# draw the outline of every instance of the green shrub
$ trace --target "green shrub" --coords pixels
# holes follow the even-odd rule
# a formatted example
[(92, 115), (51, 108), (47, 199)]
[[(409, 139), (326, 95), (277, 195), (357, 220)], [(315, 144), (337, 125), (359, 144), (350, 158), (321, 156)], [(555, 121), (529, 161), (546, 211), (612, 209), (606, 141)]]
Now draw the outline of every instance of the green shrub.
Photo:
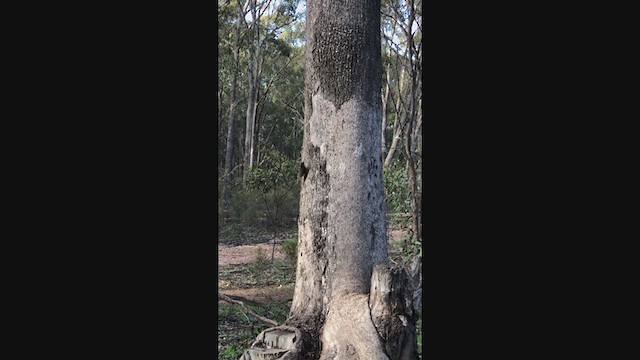
[(264, 214), (269, 222), (276, 227), (281, 224), (282, 219), (297, 213), (299, 198), (299, 186), (297, 182), (298, 161), (288, 159), (285, 155), (274, 149), (266, 149), (263, 154), (260, 161), (260, 165), (253, 168), (246, 174), (243, 180), (243, 184), (245, 188), (253, 192), (254, 196), (253, 201), (261, 204), (264, 208)]
[(411, 211), (411, 201), (408, 178), (404, 167), (398, 163), (383, 170), (383, 176), (385, 192), (385, 200), (387, 207), (389, 213), (405, 213)]
[(268, 258), (265, 252), (262, 248), (257, 248), (256, 251), (253, 263), (253, 269), (256, 270), (263, 270), (267, 267), (268, 263)]
[(285, 240), (281, 245), (281, 248), (284, 254), (285, 254), (288, 261), (295, 263), (297, 259), (297, 244), (298, 242), (296, 238), (292, 239)]
[(265, 211), (264, 204), (261, 200), (261, 196), (260, 192), (253, 189), (246, 189), (238, 188), (233, 192), (231, 204), (231, 212), (235, 218), (239, 219), (242, 224), (248, 225), (252, 225), (256, 224), (258, 219), (264, 216)]

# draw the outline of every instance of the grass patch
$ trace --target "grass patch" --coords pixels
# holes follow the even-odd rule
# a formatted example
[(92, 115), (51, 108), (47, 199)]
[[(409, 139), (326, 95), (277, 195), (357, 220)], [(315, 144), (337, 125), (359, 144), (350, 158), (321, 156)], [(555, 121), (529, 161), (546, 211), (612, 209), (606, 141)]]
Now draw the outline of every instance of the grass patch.
[(264, 267), (257, 271), (255, 263), (221, 266), (218, 269), (219, 288), (222, 290), (227, 289), (244, 289), (258, 287), (285, 285), (290, 285), (295, 283), (295, 265), (285, 260), (276, 260), (272, 263), (269, 259)]

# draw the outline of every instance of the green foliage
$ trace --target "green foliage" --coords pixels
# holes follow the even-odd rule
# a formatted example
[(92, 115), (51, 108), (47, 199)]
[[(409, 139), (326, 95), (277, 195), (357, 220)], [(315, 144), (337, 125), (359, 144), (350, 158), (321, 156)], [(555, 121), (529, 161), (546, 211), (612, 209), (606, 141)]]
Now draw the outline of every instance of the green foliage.
[(218, 316), (221, 318), (229, 316), (229, 315), (231, 312), (232, 307), (230, 306), (219, 306), (218, 309)]
[[(245, 188), (255, 196), (251, 203), (245, 204), (251, 207), (257, 208), (256, 203), (260, 203), (270, 226), (274, 229), (278, 229), (281, 223), (282, 218), (289, 218), (297, 214), (298, 206), (299, 192), (297, 184), (297, 178), (298, 162), (287, 157), (276, 149), (270, 149), (264, 151), (259, 165), (255, 167), (245, 175), (244, 180)], [(244, 212), (247, 210), (240, 210)]]
[(408, 178), (404, 166), (398, 164), (400, 163), (396, 161), (393, 165), (383, 170), (383, 174), (385, 193), (385, 199), (388, 211), (391, 213), (402, 213), (411, 211), (411, 201)]
[(228, 321), (243, 322), (247, 322), (247, 317), (243, 310), (239, 305), (233, 304), (227, 305), (220, 305), (218, 309), (218, 315), (220, 319), (224, 319)]
[(297, 259), (297, 246), (298, 240), (294, 238), (295, 239), (290, 239), (286, 240), (281, 244), (281, 248), (283, 252), (286, 256), (287, 260), (293, 263), (295, 263)]
[(275, 304), (269, 308), (270, 318), (277, 322), (281, 324), (287, 319), (288, 315), (290, 309), (288, 304), (286, 303), (278, 303), (280, 304)]
[(231, 345), (227, 345), (221, 355), (223, 356), (223, 359), (237, 359), (240, 355), (240, 353)]
[(297, 170), (297, 162), (288, 158), (278, 150), (270, 149), (264, 151), (259, 165), (250, 170), (245, 176), (244, 182), (247, 188), (267, 193), (274, 190), (285, 190), (290, 187), (296, 182)]
[(253, 263), (252, 264), (253, 270), (259, 271), (263, 270), (267, 267), (269, 263), (268, 258), (265, 252), (262, 248), (257, 248), (256, 251)]
[(226, 232), (225, 233), (226, 236), (232, 239), (237, 239), (243, 236), (243, 228), (240, 224), (236, 223), (232, 223), (227, 227), (225, 228)]
[(229, 212), (231, 217), (233, 217), (239, 220), (240, 224), (236, 224), (239, 234), (243, 233), (241, 224), (245, 225), (256, 223), (257, 219), (263, 216), (265, 211), (264, 203), (260, 201), (256, 201), (256, 199), (260, 199), (261, 193), (260, 191), (249, 189), (245, 189), (241, 187), (235, 187), (231, 193), (231, 199)]

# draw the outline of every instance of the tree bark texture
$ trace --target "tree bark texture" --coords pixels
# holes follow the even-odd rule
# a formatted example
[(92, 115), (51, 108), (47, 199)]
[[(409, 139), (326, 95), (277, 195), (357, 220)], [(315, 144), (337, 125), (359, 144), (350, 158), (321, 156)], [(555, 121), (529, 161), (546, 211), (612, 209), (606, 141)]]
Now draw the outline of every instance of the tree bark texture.
[(380, 0), (308, 0), (306, 17), (305, 90), (305, 122), (300, 172), (301, 190), (296, 281), (293, 300), (289, 316), (284, 325), (265, 330), (241, 359), (276, 359), (367, 360), (416, 359), (415, 316), (411, 303), (412, 290), (404, 270), (389, 267), (388, 259), (381, 148), (381, 79)]

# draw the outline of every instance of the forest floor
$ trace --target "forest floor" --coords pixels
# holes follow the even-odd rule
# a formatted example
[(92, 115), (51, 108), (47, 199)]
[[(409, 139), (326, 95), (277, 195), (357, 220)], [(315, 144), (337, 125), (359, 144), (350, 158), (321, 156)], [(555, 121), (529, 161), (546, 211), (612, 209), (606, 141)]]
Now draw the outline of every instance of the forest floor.
[[(288, 228), (275, 234), (256, 228), (230, 226), (220, 233), (218, 249), (218, 291), (236, 300), (242, 301), (245, 306), (229, 303), (223, 300), (218, 301), (218, 360), (236, 360), (262, 330), (273, 326), (258, 319), (247, 311), (248, 309), (263, 317), (274, 320), (280, 324), (286, 319), (293, 297), (295, 278), (295, 262), (285, 255), (281, 244), (287, 240), (297, 239), (297, 227), (291, 224)], [(389, 232), (389, 252), (392, 259), (400, 261), (402, 241), (406, 235), (406, 231), (392, 227)]]

